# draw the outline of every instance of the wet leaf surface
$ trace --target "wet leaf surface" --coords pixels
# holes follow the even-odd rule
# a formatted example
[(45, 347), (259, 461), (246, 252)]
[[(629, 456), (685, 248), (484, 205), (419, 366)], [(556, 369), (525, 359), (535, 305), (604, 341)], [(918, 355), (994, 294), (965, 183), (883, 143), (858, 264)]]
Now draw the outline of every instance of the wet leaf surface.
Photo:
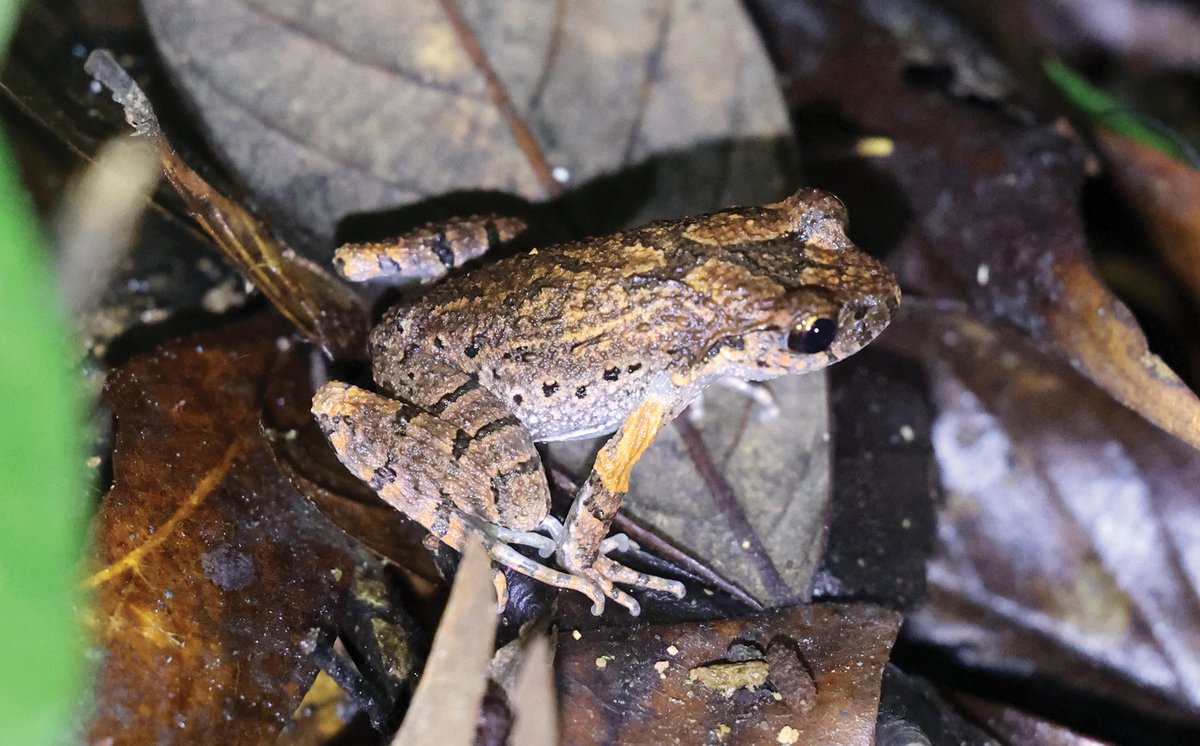
[(946, 500), (940, 508), (937, 555), (929, 567), (930, 602), (909, 618), (909, 632), (916, 638), (952, 648), (973, 664), (1011, 672), (1036, 672), (1063, 685), (1155, 710), (1168, 700), (1182, 713), (1200, 710), (1200, 606), (1196, 592), (1200, 566), (1200, 520), (1194, 486), (1200, 475), (1200, 462), (1193, 449), (1149, 425), (1063, 363), (1035, 351), (1012, 332), (994, 329), (961, 315), (936, 314), (910, 306), (911, 314), (892, 331), (888, 342), (919, 354), (930, 373), (936, 410), (932, 434)]
[(769, 611), (757, 616), (696, 624), (650, 625), (579, 632), (560, 632), (557, 664), (564, 744), (613, 743), (805, 743), (870, 744), (874, 732), (880, 676), (899, 623), (899, 615), (871, 605), (818, 604)]
[(334, 631), (350, 579), (367, 556), (315, 511), (279, 468), (259, 421), (261, 384), (278, 352), (275, 339), (283, 327), (259, 321), (173, 343), (129, 362), (113, 374), (105, 392), (118, 418), (113, 487), (102, 501), (96, 521), (97, 569), (87, 582), (97, 595), (92, 624), (102, 655), (94, 683), (95, 711), (87, 731), (92, 742), (114, 737), (119, 743), (182, 742), (262, 742), (272, 739), (299, 703), (316, 673), (308, 639)]
[(809, 170), (815, 182), (847, 200), (852, 214), (870, 214), (869, 205), (900, 199), (894, 210), (904, 229), (888, 258), (906, 289), (934, 298), (964, 303), (983, 318), (1015, 327), (1157, 425), (1200, 448), (1200, 400), (1151, 352), (1130, 312), (1102, 285), (1090, 261), (1079, 203), (1085, 171), (1085, 149), (1075, 137), (1053, 124), (1027, 124), (1033, 118), (1006, 98), (1003, 72), (992, 62), (969, 66), (983, 74), (962, 75), (965, 38), (944, 20), (927, 21), (915, 4), (853, 3), (788, 11), (783, 4), (757, 2), (783, 65), (790, 73), (787, 94), (803, 138), (806, 125), (815, 133), (807, 147), (821, 154), (864, 135), (887, 136), (895, 145), (890, 155), (868, 162), (846, 157)]
[[(708, 142), (777, 138), (787, 127), (771, 69), (749, 22), (737, 4), (726, 2), (455, 3), (448, 0), (363, 1), (327, 7), (261, 0), (155, 0), (144, 5), (162, 55), (200, 114), (216, 148), (273, 213), (287, 216), (327, 242), (336, 222), (348, 214), (388, 209), (430, 196), (465, 189), (497, 190), (537, 201), (649, 157)], [(735, 145), (725, 149), (723, 161), (735, 185), (768, 162)]]

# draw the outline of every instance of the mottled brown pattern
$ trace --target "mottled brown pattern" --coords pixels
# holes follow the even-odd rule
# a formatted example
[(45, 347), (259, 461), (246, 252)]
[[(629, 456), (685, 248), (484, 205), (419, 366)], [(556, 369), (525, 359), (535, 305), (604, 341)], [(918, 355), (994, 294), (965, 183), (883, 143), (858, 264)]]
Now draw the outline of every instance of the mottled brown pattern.
[[(678, 593), (679, 585), (638, 575), (604, 558), (601, 544), (626, 489), (629, 472), (660, 426), (678, 414), (706, 386), (722, 376), (757, 381), (817, 369), (856, 351), (886, 327), (900, 295), (890, 270), (852, 245), (844, 234), (845, 209), (835, 197), (816, 190), (801, 190), (781, 202), (654, 224), (604, 237), (533, 250), (449, 279), (411, 303), (392, 308), (370, 335), (375, 380), (387, 392), (424, 410), (438, 422), (434, 431), (404, 443), (379, 433), (393, 445), (365, 444), (335, 428), (325, 427), (345, 464), (369, 481), (389, 453), (401, 471), (431, 467), (441, 490), (473, 492), (438, 498), (436, 489), (410, 483), (410, 492), (393, 503), (422, 522), (439, 503), (502, 528), (530, 531), (547, 515), (545, 496), (533, 442), (591, 436), (621, 430), (605, 448), (560, 532), (552, 522), (544, 527), (556, 534), (558, 563), (599, 590), (589, 596), (614, 598), (637, 613), (637, 602), (613, 586), (613, 580)], [(482, 476), (462, 483), (436, 477), (437, 468), (461, 469), (463, 457), (479, 464)], [(478, 237), (477, 229), (431, 230), (410, 241), (414, 254), (429, 253), (428, 235)], [(352, 401), (338, 403), (345, 390), (325, 388), (317, 396), (329, 408), (366, 406), (356, 392)], [(388, 245), (388, 257), (403, 249), (403, 240)], [(389, 449), (413, 446), (402, 455)]]

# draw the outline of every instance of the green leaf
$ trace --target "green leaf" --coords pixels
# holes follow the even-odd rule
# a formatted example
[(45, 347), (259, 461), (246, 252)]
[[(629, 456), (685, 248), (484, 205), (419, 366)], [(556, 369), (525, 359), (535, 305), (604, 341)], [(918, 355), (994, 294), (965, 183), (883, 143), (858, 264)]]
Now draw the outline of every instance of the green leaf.
[[(82, 451), (84, 424), (78, 377), (72, 370), (77, 358), (54, 293), (45, 246), (32, 214), (30, 197), (20, 185), (6, 138), (0, 135), (0, 378), (0, 562), (0, 714), (0, 730), (6, 743), (36, 744), (65, 742), (72, 705), (79, 700), (82, 646), (78, 622), (78, 579), (86, 502)], [(18, 10), (14, 2), (0, 2), (0, 47), (5, 46)]]
[(1051, 80), (1073, 104), (1086, 114), (1096, 126), (1107, 128), (1132, 140), (1149, 145), (1176, 158), (1184, 158), (1185, 148), (1180, 136), (1169, 133), (1165, 125), (1154, 126), (1154, 120), (1142, 113), (1132, 110), (1124, 103), (1092, 85), (1085, 78), (1057, 60), (1049, 60), (1042, 66)]

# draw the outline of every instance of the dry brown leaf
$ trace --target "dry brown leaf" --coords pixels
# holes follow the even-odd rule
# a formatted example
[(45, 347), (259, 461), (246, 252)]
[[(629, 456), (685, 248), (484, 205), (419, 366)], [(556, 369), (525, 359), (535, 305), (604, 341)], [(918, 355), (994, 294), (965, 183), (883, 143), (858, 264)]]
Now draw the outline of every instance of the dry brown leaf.
[(157, 149), (163, 173), (187, 206), (191, 215), (222, 251), (226, 258), (269, 299), (279, 312), (293, 324), (300, 333), (323, 348), (329, 356), (359, 358), (365, 354), (367, 322), (365, 309), (358, 297), (328, 271), (298, 255), (277, 239), (270, 229), (248, 210), (216, 190), (180, 158), (159, 128), (157, 119), (146, 96), (124, 70), (106, 52), (93, 52), (84, 66), (99, 82), (112, 91), (114, 100), (124, 107), (127, 121), (134, 127), (135, 136), (148, 139)]
[(554, 677), (553, 651), (550, 638), (543, 634), (535, 637), (529, 644), (524, 653), (519, 672), (509, 694), (509, 702), (513, 710), (514, 720), (510, 743), (526, 746), (554, 746), (559, 743), (557, 731), (558, 711)]
[(467, 546), (417, 688), (400, 729), (391, 743), (395, 746), (422, 746), (435, 743), (445, 746), (470, 746), (474, 743), (481, 705), (487, 685), (487, 668), (492, 654), (497, 621), (496, 598), (492, 583), (493, 571), (486, 552), (481, 544), (473, 542)]
[[(748, 17), (738, 3), (722, 0), (683, 3), (664, 0), (586, 0), (568, 3), (521, 0), (499, 3), (465, 3), (454, 0), (359, 0), (326, 6), (266, 0), (152, 0), (143, 4), (162, 57), (199, 113), (216, 149), (272, 212), (328, 240), (337, 221), (349, 214), (389, 209), (434, 195), (466, 189), (495, 190), (537, 201), (654, 156), (721, 142), (716, 162), (726, 173), (706, 176), (705, 198), (724, 202), (722, 190), (754, 180), (775, 183), (775, 198), (785, 189), (778, 166), (736, 141), (777, 140), (788, 130), (772, 70)], [(668, 205), (695, 210), (695, 188)]]
[(1141, 215), (1164, 260), (1196, 300), (1200, 302), (1200, 171), (1157, 149), (1106, 130), (1098, 130), (1095, 136), (1122, 191)]
[(133, 360), (112, 374), (105, 393), (118, 417), (113, 486), (101, 504), (96, 521), (97, 568), (86, 584), (96, 591), (93, 632), (103, 653), (94, 684), (94, 709), (87, 735), (93, 743), (112, 737), (116, 743), (187, 742), (270, 742), (297, 706), (317, 671), (306, 647), (313, 634), (336, 626), (349, 581), (365, 555), (313, 509), (279, 468), (259, 421), (263, 378), (272, 370), (282, 324), (259, 321), (176, 342)]

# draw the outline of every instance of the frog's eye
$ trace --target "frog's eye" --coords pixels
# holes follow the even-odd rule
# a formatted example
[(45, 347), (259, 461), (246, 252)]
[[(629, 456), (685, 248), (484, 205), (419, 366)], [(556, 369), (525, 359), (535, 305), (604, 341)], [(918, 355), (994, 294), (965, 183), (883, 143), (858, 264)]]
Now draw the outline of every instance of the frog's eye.
[(787, 341), (788, 348), (794, 353), (813, 354), (827, 350), (834, 340), (837, 330), (836, 324), (832, 319), (823, 317), (805, 319), (797, 328), (789, 333)]

